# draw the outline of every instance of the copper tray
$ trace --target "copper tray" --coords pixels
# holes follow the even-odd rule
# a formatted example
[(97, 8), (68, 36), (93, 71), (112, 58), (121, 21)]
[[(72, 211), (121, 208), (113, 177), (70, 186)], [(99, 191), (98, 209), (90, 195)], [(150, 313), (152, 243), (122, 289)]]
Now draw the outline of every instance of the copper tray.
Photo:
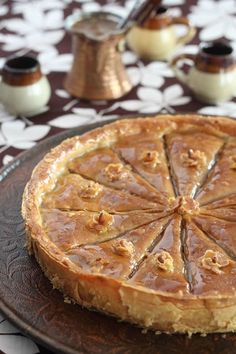
[(5, 168), (0, 171), (0, 304), (0, 310), (9, 320), (37, 342), (57, 353), (76, 354), (94, 353), (115, 354), (172, 354), (176, 353), (187, 354), (236, 354), (236, 334), (215, 334), (204, 337), (195, 334), (191, 339), (184, 335), (156, 335), (150, 331), (146, 333), (134, 326), (119, 322), (115, 319), (84, 309), (78, 305), (71, 305), (63, 302), (63, 297), (57, 290), (53, 290), (51, 285), (33, 258), (29, 257), (25, 248), (25, 235), (24, 226), (20, 212), (22, 195), (25, 185), (31, 174), (33, 168), (48, 150), (66, 138), (74, 135), (83, 133), (102, 124), (85, 126), (51, 137), (27, 152), (21, 155)]

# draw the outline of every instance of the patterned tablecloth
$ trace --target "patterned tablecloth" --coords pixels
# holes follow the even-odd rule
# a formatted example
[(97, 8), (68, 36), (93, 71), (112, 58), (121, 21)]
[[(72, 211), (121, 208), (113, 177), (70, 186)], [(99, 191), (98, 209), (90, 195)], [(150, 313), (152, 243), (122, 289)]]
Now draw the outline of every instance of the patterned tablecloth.
[[(64, 18), (75, 11), (94, 10), (104, 9), (125, 16), (133, 5), (135, 0), (120, 1), (110, 0), (105, 1), (81, 0), (14, 0), (0, 1), (0, 67), (4, 62), (5, 58), (13, 54), (21, 54), (32, 53), (39, 59), (44, 73), (48, 75), (53, 93), (49, 103), (40, 114), (27, 118), (10, 115), (0, 103), (0, 165), (6, 165), (17, 155), (24, 150), (29, 149), (43, 139), (58, 132), (85, 124), (118, 117), (120, 115), (139, 113), (149, 114), (157, 112), (193, 112), (228, 115), (236, 118), (236, 99), (214, 106), (204, 105), (195, 99), (188, 88), (183, 86), (177, 81), (167, 63), (158, 61), (150, 63), (144, 63), (138, 59), (136, 55), (127, 49), (123, 55), (123, 60), (126, 66), (134, 86), (133, 90), (124, 98), (116, 101), (108, 102), (85, 102), (71, 97), (63, 88), (63, 81), (65, 73), (69, 70), (72, 60), (70, 39), (64, 28)], [(236, 0), (215, 1), (211, 0), (164, 0), (163, 2), (174, 16), (187, 15), (198, 29), (196, 37), (187, 45), (177, 51), (188, 53), (197, 53), (199, 42), (213, 40), (224, 37), (230, 41), (236, 50)], [(13, 354), (23, 354), (50, 353), (45, 349), (40, 347), (29, 339), (21, 335), (19, 331), (0, 315), (0, 353)], [(184, 30), (180, 27), (176, 29), (180, 32)]]

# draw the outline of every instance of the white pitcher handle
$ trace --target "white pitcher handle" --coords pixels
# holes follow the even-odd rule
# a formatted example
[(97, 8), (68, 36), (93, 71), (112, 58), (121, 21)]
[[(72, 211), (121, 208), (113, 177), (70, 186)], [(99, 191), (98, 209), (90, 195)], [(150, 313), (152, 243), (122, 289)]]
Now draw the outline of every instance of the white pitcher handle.
[(182, 69), (183, 64), (186, 64), (190, 66), (191, 67), (194, 65), (196, 56), (191, 54), (182, 54), (173, 58), (170, 64), (176, 76), (182, 83), (187, 84), (188, 84), (188, 74), (185, 73)]

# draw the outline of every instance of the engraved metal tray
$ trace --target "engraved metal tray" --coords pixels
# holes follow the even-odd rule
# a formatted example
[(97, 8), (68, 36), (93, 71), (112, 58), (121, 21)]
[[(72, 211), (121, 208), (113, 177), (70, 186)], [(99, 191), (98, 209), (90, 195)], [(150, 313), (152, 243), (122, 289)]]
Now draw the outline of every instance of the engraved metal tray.
[(236, 334), (214, 334), (203, 337), (195, 334), (190, 338), (185, 335), (171, 335), (163, 334), (157, 335), (149, 330), (146, 334), (140, 329), (127, 323), (122, 323), (110, 317), (84, 309), (78, 305), (64, 304), (63, 297), (59, 291), (54, 290), (34, 259), (28, 255), (25, 246), (26, 239), (23, 222), (20, 211), (21, 207), (22, 194), (26, 183), (29, 179), (33, 168), (46, 152), (66, 138), (83, 133), (105, 123), (101, 123), (82, 127), (68, 131), (52, 137), (39, 144), (28, 152), (22, 154), (6, 167), (0, 171), (0, 300), (0, 311), (26, 334), (42, 345), (57, 353), (73, 354), (77, 353), (86, 354), (104, 353), (121, 354), (170, 354), (175, 353), (190, 354), (236, 354)]

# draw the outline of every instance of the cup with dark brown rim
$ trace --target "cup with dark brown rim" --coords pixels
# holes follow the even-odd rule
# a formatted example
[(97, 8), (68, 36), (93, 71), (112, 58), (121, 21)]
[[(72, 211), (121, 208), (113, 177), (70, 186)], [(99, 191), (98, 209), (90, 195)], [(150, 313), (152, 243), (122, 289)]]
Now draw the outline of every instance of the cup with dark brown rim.
[(0, 93), (0, 100), (9, 112), (13, 114), (26, 116), (36, 114), (48, 103), (51, 93), (51, 89), (48, 81), (41, 71), (40, 64), (37, 59), (32, 56), (29, 55), (25, 56), (14, 56), (7, 58), (1, 72)]
[[(200, 45), (198, 53), (196, 55), (190, 54), (181, 54), (172, 59), (171, 65), (178, 79), (183, 83), (190, 87), (199, 100), (209, 103), (217, 103), (226, 101), (232, 98), (232, 97), (236, 92), (236, 59), (232, 47), (229, 42), (221, 40), (223, 41), (215, 41), (208, 43), (204, 43)], [(183, 70), (185, 63), (190, 67), (187, 73)]]
[[(178, 47), (187, 43), (193, 38), (196, 32), (195, 28), (190, 23), (186, 17), (175, 17), (171, 16), (167, 8), (162, 6), (157, 8), (157, 9), (142, 25), (133, 27), (129, 32), (127, 36), (127, 41), (130, 48), (138, 54), (142, 58), (150, 60), (165, 60), (169, 58)], [(178, 36), (175, 25), (182, 25), (187, 28), (187, 32), (183, 36)]]

